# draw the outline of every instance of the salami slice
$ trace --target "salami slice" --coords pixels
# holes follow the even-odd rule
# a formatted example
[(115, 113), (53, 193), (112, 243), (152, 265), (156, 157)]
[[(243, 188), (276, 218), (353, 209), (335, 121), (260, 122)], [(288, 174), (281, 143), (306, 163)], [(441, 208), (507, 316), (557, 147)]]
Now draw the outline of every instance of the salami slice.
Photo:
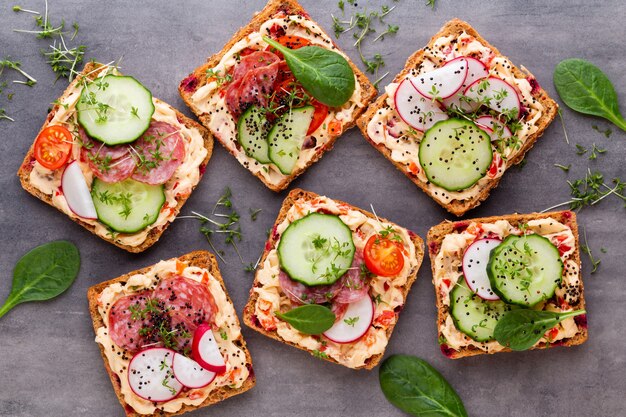
[(281, 66), (281, 61), (279, 57), (268, 51), (256, 51), (244, 57), (236, 66), (233, 73), (233, 80), (227, 89), (225, 97), (226, 103), (231, 113), (237, 118), (250, 104), (258, 104), (263, 107), (267, 106), (269, 95), (272, 91)]
[(342, 285), (341, 289), (333, 300), (333, 302), (349, 304), (355, 302), (366, 296), (369, 291), (369, 284), (366, 276), (361, 275), (361, 266), (363, 263), (363, 257), (362, 252), (358, 251), (355, 254), (351, 268), (343, 275), (341, 279)]
[(299, 282), (292, 280), (286, 273), (281, 270), (279, 276), (279, 284), (284, 294), (293, 301), (299, 304), (313, 303), (318, 304), (329, 302), (338, 294), (341, 289), (343, 284), (341, 279), (331, 285), (314, 286), (309, 287)]
[(94, 175), (103, 181), (110, 183), (122, 181), (130, 177), (135, 169), (136, 165), (135, 161), (131, 155), (129, 145), (108, 146), (100, 142), (90, 138), (80, 126), (79, 133), (82, 144), (82, 148), (81, 152), (83, 157), (88, 163)]
[(183, 163), (185, 155), (185, 147), (183, 137), (177, 128), (165, 122), (153, 121), (143, 135), (136, 141), (131, 144), (134, 151), (134, 157), (138, 160), (136, 169), (132, 176), (132, 178), (138, 181), (154, 185), (163, 184), (169, 180), (179, 166)]
[(145, 309), (146, 303), (151, 295), (151, 291), (146, 290), (135, 294), (120, 298), (113, 305), (109, 311), (109, 334), (114, 343), (123, 349), (131, 351), (139, 350), (146, 342), (145, 338), (140, 335), (140, 330), (144, 327), (149, 326), (151, 316), (145, 315), (143, 319), (137, 316), (139, 312)]

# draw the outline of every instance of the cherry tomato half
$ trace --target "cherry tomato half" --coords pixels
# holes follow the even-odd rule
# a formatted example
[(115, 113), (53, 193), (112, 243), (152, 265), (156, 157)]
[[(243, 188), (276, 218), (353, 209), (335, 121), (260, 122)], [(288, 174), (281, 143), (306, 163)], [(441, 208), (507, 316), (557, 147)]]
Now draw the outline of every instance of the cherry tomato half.
[(396, 275), (402, 271), (404, 264), (404, 257), (400, 245), (390, 240), (379, 235), (372, 235), (367, 242), (364, 251), (364, 260), (367, 267), (372, 273), (381, 276), (392, 276)]
[(36, 160), (44, 167), (51, 170), (55, 170), (63, 166), (68, 159), (72, 148), (73, 138), (69, 130), (62, 126), (54, 125), (46, 128), (39, 134), (35, 142), (34, 149), (34, 155)]

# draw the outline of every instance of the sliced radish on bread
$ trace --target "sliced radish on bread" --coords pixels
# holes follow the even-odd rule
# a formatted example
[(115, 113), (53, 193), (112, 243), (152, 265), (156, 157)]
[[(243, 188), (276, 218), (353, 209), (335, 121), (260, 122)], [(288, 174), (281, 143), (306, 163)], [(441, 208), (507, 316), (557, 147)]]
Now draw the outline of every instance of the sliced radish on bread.
[[(471, 57), (465, 57), (468, 65), (468, 71), (467, 76), (460, 90), (450, 97), (443, 100), (443, 103), (446, 108), (450, 108), (454, 105), (464, 111), (469, 112), (475, 111), (479, 106), (475, 103), (462, 100), (463, 94), (467, 87), (475, 81), (489, 76), (488, 68), (478, 59)], [(446, 66), (453, 64), (455, 60), (452, 60), (443, 65)]]
[(174, 356), (172, 368), (175, 378), (183, 385), (189, 388), (201, 388), (211, 383), (216, 378), (216, 373), (210, 371), (204, 368), (197, 362), (180, 354), (176, 353)]
[(62, 175), (61, 186), (64, 196), (71, 211), (80, 217), (88, 219), (97, 219), (97, 213), (89, 190), (83, 173), (78, 162), (73, 160), (65, 169)]
[(161, 402), (168, 401), (176, 397), (184, 387), (174, 376), (172, 369), (173, 360), (176, 353), (170, 349), (157, 347), (151, 348), (138, 352), (131, 360), (128, 367), (128, 382), (133, 393), (146, 400), (154, 402)]
[(463, 273), (466, 281), (469, 288), (481, 298), (485, 300), (494, 301), (499, 299), (492, 289), (487, 272), (487, 266), (491, 250), (500, 245), (501, 240), (493, 238), (484, 238), (476, 241), (469, 246), (464, 253), (462, 263)]
[(209, 371), (220, 374), (226, 371), (226, 364), (224, 359), (219, 350), (219, 347), (216, 341), (211, 328), (210, 324), (202, 324), (195, 330), (193, 338), (192, 356), (202, 367)]
[(399, 84), (394, 96), (394, 101), (396, 110), (401, 119), (407, 124), (413, 128), (422, 132), (426, 130), (439, 121), (448, 119), (447, 114), (441, 110), (438, 104), (431, 99), (427, 99), (416, 90), (407, 78)]
[(499, 78), (491, 76), (490, 78), (476, 80), (468, 86), (464, 93), (469, 98), (478, 103), (484, 103), (490, 108), (502, 114), (510, 115), (516, 118), (519, 118), (521, 110), (520, 98), (515, 88), (505, 81)]
[(344, 314), (330, 329), (323, 333), (324, 336), (332, 341), (340, 344), (353, 342), (359, 339), (365, 335), (369, 329), (373, 320), (375, 307), (373, 302), (369, 296), (349, 304)]
[(485, 130), (491, 137), (492, 141), (509, 138), (513, 136), (511, 131), (505, 124), (501, 122), (497, 119), (491, 116), (481, 116), (475, 120), (475, 123)]
[(452, 60), (445, 65), (432, 71), (410, 78), (411, 82), (417, 91), (425, 97), (429, 99), (445, 99), (450, 97), (457, 93), (462, 87), (466, 79), (468, 72), (468, 60), (464, 57), (460, 57)]

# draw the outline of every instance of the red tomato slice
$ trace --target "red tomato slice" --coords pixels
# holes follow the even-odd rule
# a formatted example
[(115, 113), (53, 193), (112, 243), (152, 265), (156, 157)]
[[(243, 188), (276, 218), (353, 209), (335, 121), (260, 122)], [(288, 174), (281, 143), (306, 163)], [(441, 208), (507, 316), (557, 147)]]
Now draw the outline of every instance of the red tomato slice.
[(307, 132), (307, 135), (310, 135), (319, 128), (319, 126), (323, 123), (327, 116), (329, 111), (328, 106), (314, 99), (313, 99), (311, 104), (313, 105), (315, 109), (313, 117), (311, 123)]
[(282, 45), (287, 47), (291, 49), (298, 49), (307, 46), (311, 45), (311, 43), (308, 39), (293, 35), (284, 35), (277, 38), (276, 41)]
[(402, 271), (404, 264), (404, 259), (401, 247), (397, 244), (389, 239), (383, 237), (379, 235), (372, 235), (367, 242), (364, 251), (364, 260), (367, 267), (374, 274), (387, 277), (396, 275)]
[(62, 126), (56, 125), (45, 128), (38, 136), (34, 145), (34, 155), (36, 160), (43, 166), (48, 169), (53, 170), (60, 168), (67, 162), (72, 148), (73, 138), (69, 130)]

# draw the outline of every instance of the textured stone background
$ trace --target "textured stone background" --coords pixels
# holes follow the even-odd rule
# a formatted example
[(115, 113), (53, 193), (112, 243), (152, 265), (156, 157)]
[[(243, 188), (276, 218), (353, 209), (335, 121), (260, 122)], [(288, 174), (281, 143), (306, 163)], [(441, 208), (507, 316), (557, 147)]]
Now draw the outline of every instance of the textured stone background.
[[(78, 245), (83, 259), (80, 275), (71, 289), (53, 301), (20, 305), (0, 320), (0, 416), (123, 416), (102, 365), (88, 312), (86, 290), (90, 285), (192, 250), (209, 248), (193, 220), (176, 220), (156, 246), (140, 255), (128, 254), (99, 239), (22, 190), (15, 175), (26, 152), (40, 128), (50, 103), (64, 90), (65, 81), (57, 81), (39, 53), (47, 41), (10, 31), (14, 28), (31, 28), (31, 16), (10, 11), (13, 2), (0, 2), (0, 56), (9, 55), (23, 62), (23, 67), (40, 81), (33, 89), (14, 85), (15, 98), (8, 105), (4, 96), (0, 101), (17, 122), (0, 121), (0, 282), (0, 300), (9, 293), (13, 265), (29, 248), (56, 239), (69, 239)], [(590, 340), (584, 345), (574, 348), (447, 360), (439, 351), (436, 338), (434, 296), (428, 259), (423, 265), (386, 353), (409, 353), (425, 358), (441, 371), (461, 395), (471, 416), (619, 416), (626, 410), (625, 343), (624, 223), (626, 210), (616, 198), (607, 199), (594, 208), (581, 211), (579, 218), (594, 251), (603, 259), (597, 274), (591, 275), (587, 256), (583, 256), (583, 271), (589, 314)], [(401, 26), (397, 35), (367, 48), (368, 55), (380, 50), (392, 75), (400, 70), (407, 56), (422, 46), (450, 17), (464, 18), (516, 64), (528, 67), (552, 96), (556, 95), (551, 80), (553, 68), (562, 58), (585, 57), (600, 66), (612, 80), (626, 109), (626, 77), (623, 54), (625, 3), (619, 0), (593, 1), (481, 1), (439, 0), (433, 12), (422, 0), (378, 1), (368, 2), (370, 10), (386, 3), (398, 5), (387, 21)], [(177, 94), (178, 81), (217, 50), (263, 5), (263, 1), (140, 1), (50, 0), (51, 17), (81, 24), (78, 40), (88, 46), (87, 56), (105, 62), (123, 57), (123, 71), (140, 79), (158, 97), (190, 114)], [(202, 416), (374, 416), (403, 414), (385, 401), (378, 385), (377, 370), (357, 372), (316, 359), (245, 329), (259, 383), (251, 392), (191, 415)], [(567, 145), (558, 119), (529, 153), (524, 169), (512, 168), (486, 202), (468, 215), (472, 217), (539, 210), (569, 199), (567, 180), (583, 176), (588, 167), (602, 170), (608, 179), (617, 176), (625, 177), (626, 133), (617, 131), (608, 140), (590, 126), (609, 127), (603, 120), (577, 115), (564, 107), (563, 114), (572, 145)], [(428, 228), (451, 216), (419, 190), (353, 130), (341, 137), (334, 149), (292, 185), (367, 207), (373, 203), (378, 213), (425, 236)], [(239, 245), (247, 263), (256, 260), (285, 193), (278, 195), (266, 189), (217, 144), (205, 176), (182, 212), (209, 210), (225, 186), (232, 187), (236, 208), (241, 212), (245, 240)], [(239, 313), (245, 303), (252, 279), (230, 250), (221, 271)], [(331, 31), (331, 12), (337, 12), (336, 1), (302, 0), (312, 17)], [(594, 142), (610, 151), (593, 162), (576, 155), (573, 143), (590, 147)], [(358, 58), (349, 35), (337, 41), (351, 57)], [(42, 10), (44, 0), (24, 0), (22, 6)], [(249, 207), (264, 209), (254, 224), (247, 215)], [(554, 167), (553, 163), (573, 164), (569, 175)]]

